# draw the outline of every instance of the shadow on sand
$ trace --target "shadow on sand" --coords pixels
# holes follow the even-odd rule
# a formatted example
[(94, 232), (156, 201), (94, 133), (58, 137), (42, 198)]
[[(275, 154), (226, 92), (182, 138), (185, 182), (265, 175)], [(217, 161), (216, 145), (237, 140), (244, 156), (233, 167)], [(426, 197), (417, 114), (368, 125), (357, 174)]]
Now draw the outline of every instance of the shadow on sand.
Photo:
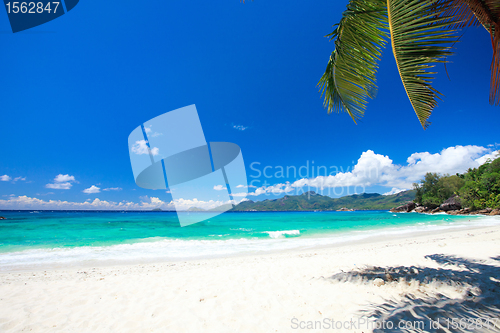
[[(374, 323), (373, 332), (500, 332), (500, 256), (488, 260), (478, 261), (452, 256), (433, 254), (425, 257), (439, 264), (441, 268), (415, 267), (371, 267), (356, 271), (336, 274), (329, 278), (337, 282), (355, 281), (374, 284), (383, 284), (396, 287), (401, 283), (406, 287), (412, 285), (415, 289), (409, 289), (399, 301), (387, 299), (383, 304), (370, 304), (359, 315), (369, 317)], [(445, 289), (457, 291), (458, 297), (447, 296), (439, 291)]]

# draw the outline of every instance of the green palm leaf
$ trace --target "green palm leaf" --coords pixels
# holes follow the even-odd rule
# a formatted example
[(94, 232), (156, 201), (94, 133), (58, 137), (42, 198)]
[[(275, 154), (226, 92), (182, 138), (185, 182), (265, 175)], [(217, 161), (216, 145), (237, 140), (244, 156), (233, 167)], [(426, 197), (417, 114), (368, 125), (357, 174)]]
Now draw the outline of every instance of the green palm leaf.
[(351, 0), (340, 22), (329, 36), (331, 40), (335, 39), (335, 49), (332, 53), (325, 72), (318, 83), (321, 92), (325, 99), (323, 104), (329, 113), (333, 111), (337, 112), (345, 111), (355, 120), (363, 115), (369, 98), (373, 98), (376, 93), (376, 75), (382, 49), (388, 37), (387, 28), (386, 6), (384, 0)]
[(424, 130), (429, 124), (427, 120), (437, 103), (440, 93), (431, 86), (435, 72), (428, 71), (437, 64), (446, 62), (446, 57), (452, 54), (450, 45), (456, 41), (455, 31), (449, 28), (450, 22), (454, 22), (454, 17), (442, 14), (449, 8), (450, 1), (446, 0), (351, 0), (340, 22), (329, 36), (335, 40), (335, 49), (331, 55), (325, 72), (319, 82), (320, 90), (324, 98), (324, 105), (328, 112), (346, 111), (355, 121), (364, 114), (369, 98), (374, 98), (377, 90), (376, 77), (382, 49), (390, 35), (392, 48), (402, 82), (415, 112)]
[(428, 118), (435, 107), (440, 94), (432, 85), (433, 75), (437, 73), (428, 71), (438, 63), (446, 63), (446, 57), (452, 54), (450, 45), (456, 41), (454, 30), (444, 29), (449, 26), (450, 17), (442, 16), (443, 7), (438, 6), (439, 1), (433, 0), (387, 0), (388, 18), (393, 53), (398, 67), (399, 73), (407, 94), (420, 122), (424, 129), (429, 125)]

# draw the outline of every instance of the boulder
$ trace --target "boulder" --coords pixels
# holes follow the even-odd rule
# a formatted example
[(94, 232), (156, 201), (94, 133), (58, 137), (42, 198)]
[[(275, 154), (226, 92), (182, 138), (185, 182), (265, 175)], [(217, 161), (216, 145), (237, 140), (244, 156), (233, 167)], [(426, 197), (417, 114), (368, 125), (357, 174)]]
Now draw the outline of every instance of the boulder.
[(500, 209), (493, 209), (489, 214), (490, 216), (499, 215), (500, 215)]
[(437, 207), (437, 208), (431, 210), (430, 213), (437, 213), (442, 212), (440, 208), (441, 207)]
[(462, 207), (458, 196), (456, 195), (454, 195), (445, 201), (439, 206), (440, 210), (447, 212), (448, 211), (460, 210)]
[(472, 212), (470, 212), (470, 208), (463, 208), (459, 210), (456, 210), (448, 211), (445, 213), (452, 215), (468, 215)]
[(390, 212), (411, 212), (414, 208), (415, 210), (415, 203), (410, 201), (411, 202), (409, 202), (405, 204), (391, 209)]
[(493, 210), (491, 208), (487, 208), (485, 209), (484, 209), (477, 211), (477, 214), (490, 214)]
[(373, 280), (374, 287), (375, 286), (379, 287), (385, 284), (385, 281), (384, 280), (380, 278), (377, 278)]
[(418, 213), (422, 213), (426, 212), (428, 208), (423, 206), (418, 206), (420, 207), (416, 207), (414, 211)]

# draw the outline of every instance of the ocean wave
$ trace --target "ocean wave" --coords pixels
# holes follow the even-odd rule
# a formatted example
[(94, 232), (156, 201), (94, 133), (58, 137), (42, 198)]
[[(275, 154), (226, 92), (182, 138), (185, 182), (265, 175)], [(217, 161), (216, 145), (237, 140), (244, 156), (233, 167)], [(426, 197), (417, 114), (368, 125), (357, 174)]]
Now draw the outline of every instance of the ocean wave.
[(188, 259), (229, 256), (234, 255), (276, 252), (294, 249), (303, 249), (334, 245), (351, 243), (369, 238), (387, 238), (445, 230), (455, 230), (472, 226), (492, 226), (500, 224), (500, 218), (484, 216), (471, 218), (472, 221), (465, 219), (456, 220), (451, 218), (424, 224), (417, 224), (401, 227), (390, 227), (308, 235), (301, 235), (300, 230), (265, 231), (270, 237), (262, 238), (254, 235), (250, 238), (198, 240), (186, 240), (156, 237), (142, 239), (137, 243), (102, 246), (87, 246), (68, 248), (34, 249), (14, 252), (0, 253), (0, 271), (5, 271), (28, 268), (43, 267), (54, 265), (91, 264), (102, 262), (114, 262), (119, 263), (134, 262), (180, 260)]
[(300, 231), (298, 230), (285, 230), (283, 231), (266, 231), (263, 233), (267, 233), (270, 237), (275, 239), (284, 237), (287, 235), (300, 235)]

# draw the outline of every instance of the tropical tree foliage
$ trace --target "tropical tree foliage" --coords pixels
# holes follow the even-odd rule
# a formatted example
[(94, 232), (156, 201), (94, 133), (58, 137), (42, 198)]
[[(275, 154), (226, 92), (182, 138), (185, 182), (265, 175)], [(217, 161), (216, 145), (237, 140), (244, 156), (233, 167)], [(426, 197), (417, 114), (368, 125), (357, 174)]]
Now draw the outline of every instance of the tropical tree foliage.
[(455, 175), (449, 176), (450, 175), (441, 176), (436, 173), (427, 173), (422, 181), (413, 185), (416, 192), (415, 202), (419, 203), (426, 207), (432, 208), (436, 208), (446, 200), (455, 194), (458, 194), (459, 190), (464, 186), (465, 182), (460, 176)]
[(494, 208), (500, 208), (500, 157), (490, 163), (486, 163), (476, 169), (469, 169), (467, 173), (464, 176), (465, 184), (459, 191), (460, 196), (464, 205), (475, 209)]
[(500, 208), (500, 157), (481, 165), (479, 168), (470, 169), (464, 174), (459, 174), (451, 176), (447, 175), (443, 176), (435, 173), (427, 173), (422, 181), (414, 184), (414, 191), (416, 189), (415, 202), (430, 208), (436, 208), (446, 200), (455, 194), (458, 195), (463, 206), (474, 209), (495, 208)]
[(457, 29), (473, 25), (483, 25), (491, 36), (493, 51), (490, 102), (498, 105), (500, 97), (500, 1), (496, 0), (350, 0), (341, 20), (329, 36), (335, 42), (335, 48), (331, 55), (325, 72), (318, 83), (321, 92), (324, 97), (324, 105), (328, 112), (347, 112), (355, 121), (364, 114), (369, 99), (374, 98), (377, 92), (376, 77), (382, 50), (389, 40), (402, 82), (412, 106), (424, 130), (429, 124), (428, 119), (441, 95), (431, 84), (436, 73), (432, 69), (437, 63), (445, 63), (448, 56), (452, 55), (451, 46), (458, 40)]

